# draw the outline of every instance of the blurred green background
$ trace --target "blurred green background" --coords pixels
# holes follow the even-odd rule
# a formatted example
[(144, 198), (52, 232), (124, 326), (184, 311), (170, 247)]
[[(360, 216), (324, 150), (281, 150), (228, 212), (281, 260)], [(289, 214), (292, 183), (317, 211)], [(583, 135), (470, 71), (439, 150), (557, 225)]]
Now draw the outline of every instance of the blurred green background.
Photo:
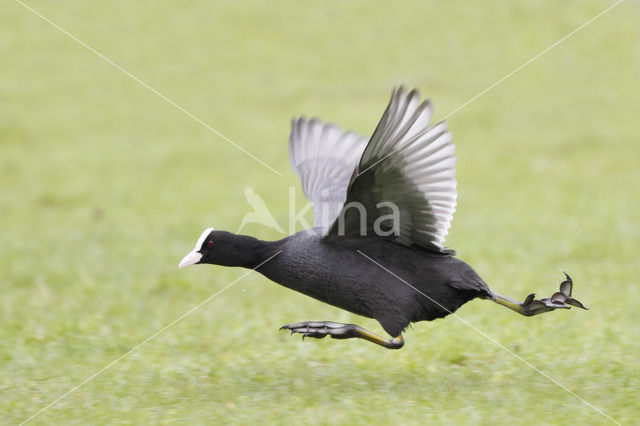
[[(417, 87), (436, 104), (436, 121), (610, 5), (613, 1), (379, 2), (151, 2), (28, 1), (32, 7), (283, 174), (278, 176), (18, 3), (0, 0), (0, 410), (6, 423), (20, 423), (243, 274), (244, 270), (215, 267), (176, 268), (206, 226), (235, 231), (249, 208), (244, 198), (244, 186), (253, 186), (283, 226), (287, 224), (289, 187), (295, 186), (299, 207), (304, 197), (289, 166), (287, 142), (290, 118), (299, 115), (315, 115), (370, 136), (396, 84)], [(497, 291), (520, 299), (533, 290), (548, 297), (566, 270), (575, 280), (574, 296), (593, 309), (564, 311), (527, 319), (483, 300), (468, 303), (457, 314), (619, 422), (637, 422), (640, 381), (639, 249), (640, 245), (640, 39), (638, 3), (627, 0), (448, 119), (458, 153), (459, 207), (447, 242)], [(363, 341), (301, 340), (277, 330), (284, 323), (315, 319), (353, 322), (380, 331), (379, 324), (322, 304), (251, 274), (33, 419), (35, 424), (176, 423), (441, 423), (548, 424), (605, 423), (610, 420), (455, 318), (417, 324), (406, 333), (407, 344), (401, 351), (387, 351)], [(275, 230), (251, 224), (242, 231), (267, 240), (282, 238)]]

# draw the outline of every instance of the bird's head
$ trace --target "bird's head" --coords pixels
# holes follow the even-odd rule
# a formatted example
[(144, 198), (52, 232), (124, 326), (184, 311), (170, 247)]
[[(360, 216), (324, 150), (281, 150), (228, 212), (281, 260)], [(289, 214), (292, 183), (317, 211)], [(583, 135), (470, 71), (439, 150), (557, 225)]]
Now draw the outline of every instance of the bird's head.
[(262, 252), (262, 247), (265, 243), (252, 237), (241, 235), (219, 230), (217, 231), (212, 228), (207, 228), (200, 236), (193, 250), (186, 255), (178, 265), (181, 268), (196, 264), (212, 264), (226, 266), (250, 266), (260, 259)]
[(215, 237), (216, 231), (212, 228), (208, 228), (203, 231), (196, 244), (195, 248), (184, 257), (179, 264), (179, 268), (184, 268), (191, 265), (201, 263), (212, 263), (206, 261), (215, 257), (216, 253), (215, 252), (218, 248), (216, 246)]

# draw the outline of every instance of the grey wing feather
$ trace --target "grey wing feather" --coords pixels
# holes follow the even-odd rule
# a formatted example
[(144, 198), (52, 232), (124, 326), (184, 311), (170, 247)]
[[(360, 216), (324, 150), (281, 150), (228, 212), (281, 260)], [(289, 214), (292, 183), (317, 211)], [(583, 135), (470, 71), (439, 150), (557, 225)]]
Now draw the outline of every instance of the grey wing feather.
[(381, 208), (379, 203), (391, 203), (396, 206), (399, 214), (399, 223), (392, 224), (393, 238), (399, 243), (406, 245), (416, 245), (441, 251), (456, 207), (455, 152), (445, 121), (429, 126), (433, 106), (428, 100), (422, 103), (416, 90), (408, 93), (401, 87), (393, 91), (391, 100), (362, 156), (357, 169), (349, 183), (345, 208), (329, 230), (328, 235), (361, 235), (362, 218), (357, 209), (349, 208), (350, 203), (361, 203), (365, 208), (366, 232), (374, 232), (376, 220), (394, 212), (389, 207)]
[(346, 198), (347, 186), (366, 146), (368, 140), (351, 131), (345, 133), (337, 126), (329, 123), (325, 123), (316, 118), (308, 119), (302, 117), (292, 120), (292, 127), (289, 141), (290, 145), (290, 160), (294, 171), (301, 181), (303, 192), (313, 205), (314, 213), (314, 227), (327, 229), (334, 221), (342, 208)]

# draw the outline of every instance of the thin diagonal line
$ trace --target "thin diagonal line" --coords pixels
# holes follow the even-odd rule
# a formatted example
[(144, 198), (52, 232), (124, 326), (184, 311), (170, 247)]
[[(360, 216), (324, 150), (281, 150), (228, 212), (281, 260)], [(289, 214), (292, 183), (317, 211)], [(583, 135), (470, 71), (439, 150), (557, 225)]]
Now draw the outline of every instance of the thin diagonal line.
[(28, 422), (43, 412), (50, 408), (85, 384), (93, 379), (123, 359), (157, 336), (183, 319), (223, 292), (248, 275), (271, 260), (282, 252), (282, 249), (270, 257), (232, 282), (191, 309), (180, 316), (172, 322), (156, 332), (110, 363), (97, 372), (93, 374), (46, 406), (42, 408), (21, 423), (20, 426)]
[[(482, 96), (539, 58), (575, 34), (609, 11), (617, 6), (625, 0), (619, 0), (602, 11), (589, 20), (572, 31), (537, 54), (501, 78), (443, 117), (441, 121), (445, 120)], [(407, 144), (402, 144), (376, 162), (357, 174), (359, 176), (374, 167), (387, 158), (403, 148)]]
[(623, 2), (625, 0), (619, 0), (604, 10), (557, 41), (530, 59), (491, 85), (443, 117), (442, 120), (446, 119), (471, 103), (481, 96), (495, 87), (546, 53), (588, 25)]
[(31, 7), (20, 0), (14, 0), (19, 4), (52, 26), (108, 63), (173, 106), (209, 130), (261, 164), (266, 167), (279, 176), (283, 176), (282, 174), (227, 137), (217, 130), (206, 123), (196, 116), (179, 105), (175, 102), (152, 87), (110, 59), (70, 33)]
[(459, 320), (480, 334), (499, 347), (506, 351), (519, 360), (545, 377), (553, 383), (557, 385), (588, 406), (611, 421), (621, 426), (621, 424), (597, 407), (587, 401), (543, 371), (539, 369), (532, 364), (515, 353), (493, 338), (470, 323), (466, 320), (445, 307), (441, 304), (402, 278), (361, 251), (357, 250), (361, 255), (387, 272), (417, 292), (422, 295)]

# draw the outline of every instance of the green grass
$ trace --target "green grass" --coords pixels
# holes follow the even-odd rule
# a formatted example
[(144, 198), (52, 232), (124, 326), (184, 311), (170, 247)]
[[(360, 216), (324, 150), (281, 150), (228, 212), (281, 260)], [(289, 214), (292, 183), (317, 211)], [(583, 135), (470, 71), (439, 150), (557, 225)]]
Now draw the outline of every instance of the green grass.
[[(395, 84), (415, 86), (435, 101), (437, 120), (608, 6), (608, 1), (457, 2), (371, 3), (179, 2), (28, 2), (37, 10), (282, 173), (276, 175), (15, 2), (0, 1), (0, 353), (0, 422), (20, 423), (243, 274), (241, 270), (213, 267), (175, 268), (206, 226), (235, 231), (247, 209), (243, 189), (249, 184), (264, 198), (282, 225), (287, 221), (288, 188), (295, 185), (299, 203), (303, 197), (287, 161), (288, 120), (296, 114), (316, 115), (367, 135), (373, 130)], [(619, 422), (634, 423), (640, 413), (640, 327), (640, 169), (638, 4), (626, 1), (448, 119), (458, 150), (459, 205), (448, 242), (498, 291), (521, 299), (531, 290), (548, 296), (565, 270), (574, 277), (576, 297), (592, 308), (525, 318), (489, 302), (475, 301), (458, 310), (458, 315)], [(36, 417), (34, 424), (281, 423), (606, 424), (607, 418), (455, 318), (417, 324), (406, 333), (407, 345), (400, 351), (387, 351), (361, 341), (303, 341), (276, 330), (284, 323), (308, 319), (351, 321), (379, 330), (378, 323), (331, 308), (251, 274)], [(263, 239), (278, 239), (278, 233), (253, 224), (244, 230)]]

